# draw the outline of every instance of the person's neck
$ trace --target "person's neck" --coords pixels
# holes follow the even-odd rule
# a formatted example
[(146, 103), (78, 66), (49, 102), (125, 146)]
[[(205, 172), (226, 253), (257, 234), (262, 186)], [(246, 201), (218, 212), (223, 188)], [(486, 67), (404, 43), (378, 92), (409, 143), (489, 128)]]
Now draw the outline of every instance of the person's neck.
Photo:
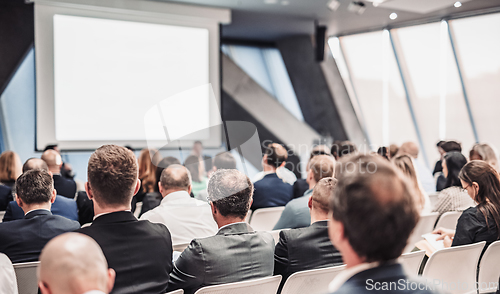
[(350, 246), (347, 246), (350, 248), (343, 248), (343, 250), (338, 249), (341, 252), (343, 260), (346, 265), (347, 268), (351, 268), (358, 265), (365, 263), (365, 259), (358, 256)]
[(219, 229), (224, 226), (235, 223), (242, 222), (244, 221), (244, 219), (237, 217), (222, 217), (218, 219), (217, 218), (216, 222), (218, 226)]
[(54, 175), (56, 175), (61, 173), (61, 169), (58, 167), (49, 167), (49, 171)]
[(275, 173), (277, 169), (276, 167), (266, 164), (264, 164), (263, 167), (263, 171), (266, 172), (271, 172)]
[(49, 210), (49, 212), (51, 208), (51, 204), (49, 203), (42, 203), (40, 204), (34, 204), (28, 205), (24, 204), (22, 208), (25, 214), (33, 210), (42, 209)]
[(94, 216), (102, 214), (110, 213), (115, 212), (131, 210), (131, 206), (130, 204), (126, 205), (106, 206), (101, 205), (94, 199), (93, 203), (94, 205)]
[(188, 191), (183, 189), (166, 189), (168, 190), (163, 190), (162, 193), (162, 197), (164, 198), (170, 194), (175, 192), (179, 192), (182, 191), (188, 193)]
[(309, 187), (309, 189), (313, 189), (315, 187), (316, 183), (316, 181), (312, 180), (310, 181), (308, 181)]
[(314, 208), (312, 209), (310, 209), (311, 220), (311, 224), (312, 224), (319, 221), (324, 221), (328, 220), (328, 213), (323, 213), (325, 212), (318, 211)]

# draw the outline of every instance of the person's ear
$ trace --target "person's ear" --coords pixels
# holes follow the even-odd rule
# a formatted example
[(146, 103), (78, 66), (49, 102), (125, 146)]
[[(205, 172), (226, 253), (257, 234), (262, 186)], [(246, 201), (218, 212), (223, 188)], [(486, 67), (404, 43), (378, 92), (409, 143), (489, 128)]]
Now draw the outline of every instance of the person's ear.
[(283, 161), (281, 165), (280, 166), (280, 167), (284, 167), (286, 165), (286, 161)]
[(160, 194), (164, 195), (163, 194), (163, 190), (164, 192), (162, 185), (161, 187), (161, 182), (158, 182), (158, 186)]
[(94, 198), (93, 193), (89, 184), (89, 182), (85, 182), (85, 190), (88, 198), (91, 200)]
[(50, 171), (48, 171), (49, 175), (52, 177), (53, 177), (53, 173)]
[(212, 204), (214, 203), (210, 201), (209, 203), (211, 208), (212, 214), (215, 215), (217, 214), (217, 210), (214, 204)]
[(249, 203), (249, 207), (251, 207), (253, 203), (253, 198), (254, 197), (250, 198)]
[(18, 195), (16, 194), (15, 200), (19, 207), (22, 208), (24, 204)]
[(472, 188), (473, 186), (475, 193), (475, 197), (479, 192), (479, 188), (480, 188), (477, 182), (473, 182), (472, 184)]
[(50, 289), (46, 284), (41, 281), (38, 282), (38, 286), (39, 288), (41, 293), (44, 294), (50, 294), (52, 293)]
[(192, 190), (192, 185), (189, 185), (188, 188), (188, 192), (187, 190), (188, 194), (191, 194)]
[(141, 180), (139, 179), (137, 179), (136, 186), (134, 190), (133, 196), (134, 194), (135, 196), (138, 192), (141, 186)]
[(106, 293), (110, 293), (112, 290), (115, 282), (116, 274), (116, 273), (113, 268), (109, 268), (108, 271), (107, 289), (109, 291)]
[(308, 201), (308, 205), (309, 209), (312, 209), (312, 196), (310, 196)]
[(54, 202), (56, 198), (57, 192), (54, 188), (52, 194), (50, 201), (52, 203), (50, 204), (54, 203)]
[(268, 159), (267, 154), (263, 154), (265, 155), (262, 157), (262, 162), (266, 164), (267, 164), (267, 157)]

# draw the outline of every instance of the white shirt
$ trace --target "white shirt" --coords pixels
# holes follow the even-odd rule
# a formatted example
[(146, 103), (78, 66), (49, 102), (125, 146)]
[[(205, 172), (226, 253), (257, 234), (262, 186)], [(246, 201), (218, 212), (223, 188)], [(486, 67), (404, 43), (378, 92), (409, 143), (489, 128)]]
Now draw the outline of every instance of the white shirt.
[[(276, 169), (276, 173), (279, 178), (283, 180), (283, 182), (293, 185), (297, 179), (294, 173), (286, 168), (284, 167), (280, 167)], [(275, 173), (272, 171), (265, 172), (263, 171), (258, 173), (252, 178), (252, 182), (255, 183), (255, 182), (260, 180), (265, 176), (268, 174)]]
[(16, 277), (13, 266), (9, 258), (4, 254), (0, 252), (0, 294), (18, 294), (18, 290), (17, 286)]
[(344, 270), (339, 273), (333, 280), (329, 285), (329, 292), (334, 292), (338, 290), (342, 285), (352, 277), (357, 274), (363, 271), (379, 266), (380, 262), (374, 262), (372, 263), (363, 263)]
[(193, 198), (185, 191), (178, 191), (166, 195), (162, 200), (159, 206), (147, 212), (141, 216), (140, 220), (148, 220), (154, 223), (162, 223), (168, 228), (171, 234), (173, 245), (190, 243), (193, 238), (202, 238), (215, 235), (218, 227), (213, 218), (211, 209), (208, 203)]
[(86, 292), (83, 294), (106, 294), (106, 293), (99, 290), (94, 290)]

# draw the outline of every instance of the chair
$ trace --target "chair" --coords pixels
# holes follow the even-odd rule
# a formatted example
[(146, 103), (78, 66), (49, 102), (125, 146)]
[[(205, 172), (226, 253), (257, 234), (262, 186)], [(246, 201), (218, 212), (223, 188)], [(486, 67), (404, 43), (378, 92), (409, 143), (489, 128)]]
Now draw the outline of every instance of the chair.
[(434, 281), (439, 281), (441, 285), (439, 285), (442, 290), (453, 294), (475, 293), (476, 273), (479, 257), (486, 242), (482, 241), (474, 244), (452, 247), (439, 250), (432, 255), (427, 262), (423, 270), (422, 276), (428, 279), (431, 279), (430, 284)]
[(195, 294), (232, 294), (236, 293), (241, 294), (276, 294), (278, 288), (281, 280), (281, 275), (245, 281), (211, 286), (204, 287), (196, 291)]
[(437, 222), (435, 228), (443, 227), (444, 228), (451, 229), (455, 230), (459, 217), (461, 216), (462, 212), (454, 211), (443, 213)]
[(183, 252), (189, 245), (191, 243), (184, 243), (182, 244), (177, 244), (173, 245), (173, 251)]
[(328, 293), (328, 287), (330, 283), (334, 278), (338, 274), (345, 269), (345, 265), (303, 271), (292, 274), (286, 281), (282, 289), (282, 294), (302, 294), (300, 293), (317, 294)]
[(479, 294), (486, 293), (495, 292), (497, 288), (497, 284), (499, 280), (500, 272), (500, 263), (498, 262), (500, 259), (500, 241), (496, 241), (491, 244), (486, 250), (481, 259), (479, 267), (478, 284), (479, 290)]
[(407, 273), (413, 275), (413, 274), (418, 275), (418, 274), (422, 260), (425, 254), (425, 251), (415, 251), (417, 252), (406, 253), (402, 254), (399, 259), (399, 261), (403, 266), (404, 268)]
[(270, 208), (262, 208), (255, 211), (253, 213), (249, 223), (252, 228), (257, 231), (269, 231), (273, 230), (274, 226), (278, 221), (284, 208), (285, 207), (272, 207)]
[(184, 290), (182, 289), (178, 289), (180, 290), (177, 290), (166, 293), (164, 294), (183, 294), (184, 292)]
[(13, 264), (14, 270), (16, 275), (19, 294), (38, 294), (38, 289), (37, 270), (41, 262), (27, 262), (25, 263), (21, 263)]
[(139, 218), (142, 208), (143, 203), (141, 202), (137, 202), (136, 204), (136, 208), (134, 212), (134, 216), (137, 218)]
[(3, 218), (6, 212), (7, 211), (0, 211), (0, 224), (3, 220)]
[(423, 239), (421, 235), (432, 232), (437, 219), (439, 213), (435, 212), (429, 214), (421, 215), (419, 220), (415, 228), (409, 238), (408, 243), (406, 247), (402, 253), (408, 253), (412, 251), (415, 247), (415, 243)]
[(281, 230), (274, 230), (272, 231), (268, 231), (273, 237), (275, 245), (279, 242), (279, 234)]

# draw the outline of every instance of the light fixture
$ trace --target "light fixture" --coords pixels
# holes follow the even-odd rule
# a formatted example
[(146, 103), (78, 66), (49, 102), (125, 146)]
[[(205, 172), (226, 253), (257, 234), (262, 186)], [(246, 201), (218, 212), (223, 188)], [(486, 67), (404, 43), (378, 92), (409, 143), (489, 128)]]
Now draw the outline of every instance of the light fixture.
[(363, 14), (366, 9), (366, 6), (363, 2), (359, 1), (353, 1), (348, 5), (347, 10), (350, 12), (355, 13), (360, 15)]
[(458, 1), (454, 3), (454, 7), (456, 7), (457, 8), (462, 6), (462, 3)]
[(391, 13), (389, 17), (391, 20), (395, 20), (398, 16), (397, 13), (393, 12), (394, 13)]
[(337, 0), (331, 0), (327, 3), (327, 7), (332, 11), (336, 11), (339, 8), (340, 4), (341, 3)]

